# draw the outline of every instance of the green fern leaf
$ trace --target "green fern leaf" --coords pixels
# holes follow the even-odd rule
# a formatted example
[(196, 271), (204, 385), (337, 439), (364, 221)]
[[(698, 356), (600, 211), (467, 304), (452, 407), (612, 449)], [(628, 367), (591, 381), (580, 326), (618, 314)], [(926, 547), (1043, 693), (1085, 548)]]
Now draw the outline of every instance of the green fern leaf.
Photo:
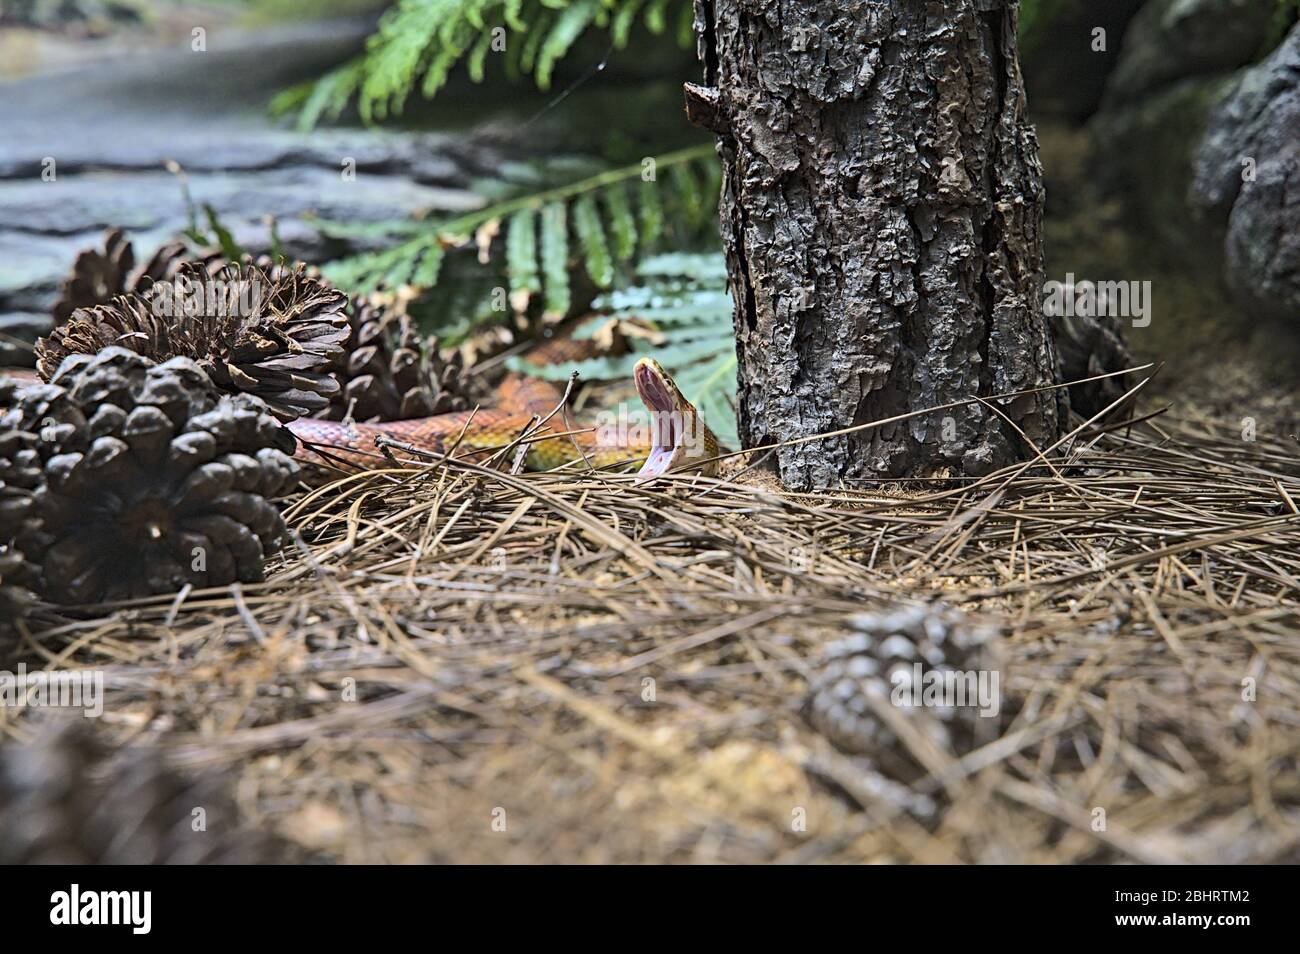
[(538, 272), (536, 238), (536, 213), (531, 209), (522, 209), (511, 217), (507, 224), (506, 258), (511, 297), (522, 295), (526, 300), (541, 290), (541, 280)]
[(657, 181), (646, 181), (641, 184), (639, 211), (640, 241), (642, 247), (650, 247), (656, 243), (663, 230), (663, 212), (659, 192), (659, 187)]
[[(545, 315), (555, 319), (570, 310), (568, 218), (572, 218), (574, 235), (580, 246), (583, 264), (601, 287), (610, 287), (617, 271), (613, 260), (625, 261), (650, 249), (662, 228), (663, 212), (658, 203), (660, 184), (640, 181), (641, 164), (593, 172), (591, 162), (569, 160), (554, 164), (565, 175), (583, 177), (547, 187), (556, 180), (549, 162), (544, 170), (525, 166), (506, 174), (490, 188), (478, 186), (492, 198), (484, 207), (438, 221), (410, 220), (364, 223), (315, 220), (316, 227), (328, 237), (374, 245), (391, 239), (391, 247), (361, 253), (326, 265), (326, 276), (349, 291), (367, 292), (386, 286), (410, 285), (419, 292), (432, 287), (442, 276), (443, 252), (452, 237), (461, 243), (491, 220), (503, 223), (506, 279), (515, 308), (525, 308), (533, 297), (542, 292)], [(701, 177), (717, 163), (710, 144), (658, 156), (657, 169), (666, 177), (675, 165), (697, 166)], [(489, 311), (438, 317), (440, 334), (447, 320), (469, 325), (499, 318), (501, 313)], [(680, 271), (688, 266), (661, 256), (661, 267)], [(638, 189), (637, 215), (632, 215), (629, 188)], [(540, 220), (545, 233), (539, 246), (537, 232)], [(521, 186), (534, 191), (519, 196)], [(710, 277), (721, 286), (723, 277)], [(488, 275), (489, 283), (502, 281)], [(675, 318), (664, 313), (665, 323)]]
[(422, 95), (426, 98), (432, 98), (445, 84), (452, 68), (470, 47), (480, 34), (465, 20), (449, 20), (440, 32), (441, 48), (429, 63), (421, 89)]
[(617, 5), (611, 23), (611, 39), (617, 49), (624, 49), (628, 44), (636, 16), (640, 11), (645, 0), (625, 0)]
[(572, 45), (591, 23), (601, 9), (595, 0), (581, 0), (563, 11), (550, 31), (538, 55), (535, 77), (539, 89), (549, 90), (553, 71), (557, 61), (566, 54)]
[(577, 199), (573, 206), (574, 227), (583, 248), (586, 271), (598, 288), (607, 289), (613, 284), (614, 274), (613, 264), (595, 200), (591, 194), (586, 194)]
[(645, 13), (645, 22), (648, 30), (653, 34), (659, 35), (665, 31), (667, 23), (667, 10), (672, 0), (652, 0), (651, 4)]
[(441, 245), (435, 243), (428, 246), (420, 260), (418, 266), (412, 271), (409, 283), (417, 288), (426, 288), (436, 286), (445, 254)]
[(526, 35), (524, 43), (521, 49), (519, 61), (519, 67), (523, 73), (532, 73), (536, 63), (539, 49), (552, 30), (557, 16), (548, 10), (541, 10)]
[(524, 0), (505, 0), (503, 11), (503, 19), (512, 31), (523, 33), (527, 30), (527, 26), (520, 16)]
[[(296, 124), (299, 130), (305, 132), (315, 127), (324, 116), (334, 121), (339, 118), (362, 84), (365, 74), (365, 58), (358, 58), (330, 72), (312, 85), (297, 107), (298, 113)], [(271, 110), (277, 114), (287, 111), (299, 93), (300, 87), (285, 92), (272, 101)]]
[(483, 29), (479, 38), (471, 49), (466, 62), (467, 72), (473, 82), (480, 83), (484, 80), (486, 69), (486, 58), (492, 43), (493, 35), (492, 30)]
[(635, 253), (637, 240), (637, 226), (631, 210), (625, 188), (619, 183), (603, 192), (602, 196), (609, 219), (610, 233), (613, 240), (614, 253), (620, 261), (629, 261)]
[(480, 80), (484, 72), (492, 24), (504, 23), (512, 33), (504, 61), (507, 76), (532, 74), (540, 89), (550, 85), (557, 62), (572, 50), (575, 41), (589, 29), (606, 30), (616, 48), (625, 49), (639, 17), (645, 28), (659, 35), (671, 31), (682, 46), (691, 44), (692, 0), (394, 0), (368, 41), (364, 56), (318, 81), (310, 92), (299, 87), (276, 96), (276, 109), (297, 111), (299, 125), (307, 130), (325, 118), (337, 120), (349, 103), (355, 100), (360, 116), (369, 124), (401, 113), (412, 90), (419, 86), (425, 96), (432, 96), (444, 86), (451, 69), (463, 59), (472, 77)]
[(675, 34), (678, 45), (684, 48), (688, 47), (695, 41), (694, 10), (693, 4), (681, 5), (678, 11), (677, 22), (675, 30)]
[(685, 164), (679, 164), (671, 167), (668, 171), (669, 186), (678, 218), (693, 228), (699, 226), (705, 213), (704, 204), (700, 185), (693, 171)]
[(456, 0), (401, 0), (381, 17), (378, 32), (368, 40), (365, 67), (366, 75), (359, 92), (358, 105), (363, 121), (368, 123), (400, 111), (427, 50), (435, 44), (440, 26), (454, 9)]
[(556, 321), (568, 313), (571, 303), (568, 269), (568, 239), (566, 206), (561, 202), (553, 202), (543, 208), (541, 219), (541, 259), (544, 278), (544, 312), (546, 317)]
[(493, 0), (466, 0), (466, 4), (463, 10), (464, 19), (476, 32), (483, 31), (486, 25), (486, 21), (484, 17), (484, 9), (490, 5), (495, 5)]

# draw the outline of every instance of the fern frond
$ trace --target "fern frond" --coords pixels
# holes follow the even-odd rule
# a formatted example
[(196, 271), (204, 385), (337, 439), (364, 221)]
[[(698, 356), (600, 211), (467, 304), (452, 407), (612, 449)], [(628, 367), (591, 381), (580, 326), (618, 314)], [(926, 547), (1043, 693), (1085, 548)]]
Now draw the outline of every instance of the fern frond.
[(617, 49), (625, 49), (629, 41), (635, 20), (645, 0), (625, 0), (617, 5), (611, 23), (611, 39)]
[(376, 32), (368, 39), (365, 54), (322, 78), (309, 89), (299, 87), (278, 96), (272, 105), (278, 112), (296, 111), (299, 128), (309, 129), (323, 119), (337, 119), (354, 100), (364, 123), (379, 122), (402, 112), (411, 92), (417, 88), (429, 99), (443, 87), (456, 64), (464, 60), (471, 80), (483, 81), (495, 31), (504, 31), (504, 64), (508, 75), (531, 75), (539, 89), (548, 90), (556, 67), (585, 33), (592, 30), (605, 30), (616, 47), (624, 49), (638, 20), (652, 33), (662, 34), (671, 21), (679, 44), (690, 45), (691, 0), (614, 0), (397, 0), (380, 18)]
[(652, 34), (661, 34), (665, 31), (668, 20), (668, 9), (673, 0), (652, 0), (645, 14), (645, 20), (647, 28)]
[(357, 58), (328, 73), (314, 83), (300, 84), (283, 91), (275, 96), (269, 105), (273, 114), (280, 115), (297, 112), (296, 125), (301, 132), (311, 131), (324, 117), (334, 121), (339, 119), (343, 111), (360, 88), (365, 76), (365, 58)]
[(527, 208), (514, 212), (507, 225), (507, 239), (506, 264), (510, 297), (515, 310), (521, 312), (526, 309), (529, 299), (541, 290), (541, 281), (538, 269), (536, 238), (536, 212)]
[[(562, 381), (575, 369), (584, 380), (617, 381), (629, 380), (637, 360), (647, 352), (663, 364), (723, 443), (735, 447), (737, 434), (734, 406), (736, 361), (731, 298), (727, 290), (725, 264), (720, 254), (673, 253), (646, 259), (636, 271), (636, 283), (599, 297), (592, 307), (601, 314), (620, 319), (635, 319), (662, 332), (662, 343), (623, 356), (598, 358), (577, 363), (537, 367), (514, 357), (508, 363), (514, 370)], [(578, 336), (602, 324), (594, 321), (576, 332)]]
[(626, 189), (616, 185), (608, 189), (602, 195), (607, 213), (615, 254), (620, 261), (627, 262), (635, 254), (637, 242), (637, 227), (629, 204)]
[[(356, 224), (316, 220), (321, 233), (332, 238), (391, 243), (389, 247), (337, 260), (324, 266), (324, 275), (349, 291), (368, 293), (382, 286), (394, 288), (409, 284), (416, 293), (433, 287), (439, 279), (445, 250), (467, 244), (482, 225), (498, 220), (504, 233), (506, 282), (513, 307), (522, 313), (539, 293), (548, 318), (564, 317), (573, 302), (570, 287), (571, 248), (578, 249), (582, 267), (598, 289), (613, 288), (620, 266), (653, 248), (666, 229), (663, 192), (671, 194), (674, 240), (687, 245), (694, 235), (713, 234), (716, 205), (701, 195), (699, 182), (713, 181), (716, 156), (710, 143), (657, 157), (658, 181), (641, 181), (642, 164), (603, 171), (564, 185), (492, 202), (477, 210), (437, 222), (403, 220), (399, 222)], [(631, 191), (637, 194), (637, 214), (632, 213)], [(690, 170), (684, 177), (676, 172), (683, 166)], [(691, 222), (708, 223), (695, 230)], [(568, 169), (574, 163), (556, 163)]]
[(653, 181), (642, 182), (639, 198), (639, 235), (642, 246), (652, 246), (657, 242), (663, 230), (663, 211), (658, 189)]

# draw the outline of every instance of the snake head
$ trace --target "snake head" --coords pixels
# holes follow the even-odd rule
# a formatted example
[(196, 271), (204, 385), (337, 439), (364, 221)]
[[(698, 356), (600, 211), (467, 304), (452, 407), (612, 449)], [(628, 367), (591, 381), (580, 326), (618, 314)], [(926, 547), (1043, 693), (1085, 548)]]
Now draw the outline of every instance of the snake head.
[(643, 356), (636, 364), (633, 377), (639, 395), (651, 416), (651, 450), (638, 475), (646, 477), (657, 476), (678, 470), (697, 469), (708, 476), (716, 473), (718, 447), (716, 438), (704, 423), (693, 405), (685, 398), (671, 377), (655, 359)]

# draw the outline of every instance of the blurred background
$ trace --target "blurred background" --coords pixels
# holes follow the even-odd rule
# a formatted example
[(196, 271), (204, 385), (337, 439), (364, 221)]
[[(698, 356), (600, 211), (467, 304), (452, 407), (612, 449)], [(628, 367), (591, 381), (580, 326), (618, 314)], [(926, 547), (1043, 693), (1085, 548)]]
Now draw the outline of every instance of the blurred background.
[[(595, 314), (610, 319), (580, 328), (646, 335), (726, 443), (736, 364), (716, 216), (719, 175), (711, 137), (685, 122), (681, 83), (697, 78), (689, 0), (373, 0), (153, 2), (146, 0), (0, 0), (0, 365), (30, 366), (33, 343), (69, 304), (67, 279), (79, 256), (119, 283), (127, 277), (104, 246), (106, 229), (125, 229), (138, 264), (178, 237), (196, 254), (273, 254), (314, 263), (346, 290), (379, 296), (475, 364), (511, 360), (520, 347)], [(1251, 418), (1278, 437), (1300, 433), (1296, 384), (1300, 343), (1300, 0), (1026, 0), (1021, 5), (1021, 58), (1046, 175), (1046, 281), (1151, 282), (1151, 323), (1122, 329), (1140, 357), (1166, 363), (1155, 392), (1182, 410)], [(261, 690), (259, 711), (220, 680), (236, 667), (219, 654), (175, 684), (165, 665), (154, 674), (184, 716), (126, 711), (112, 726), (121, 735), (181, 729), (203, 737), (228, 710), (258, 733), (248, 749), (182, 748), (180, 766), (229, 776), (177, 774), (152, 751), (112, 750), (85, 729), (40, 726), (42, 744), (0, 748), (0, 861), (52, 849), (59, 860), (252, 860), (374, 856), (322, 793), (342, 789), (347, 811), (407, 825), (420, 797), (437, 802), (437, 826), (481, 807), (462, 782), (426, 757), (430, 743), (488, 751), (496, 725), (438, 727), (404, 755), (359, 746), (353, 763), (289, 751), (318, 730), (307, 717), (326, 697)], [(523, 803), (551, 804), (560, 835), (537, 851), (573, 852), (567, 831), (615, 832), (630, 858), (648, 850), (633, 827), (591, 828), (607, 791), (597, 785), (562, 798), (533, 764), (548, 752), (525, 744)], [(255, 834), (198, 847), (173, 839), (197, 803), (231, 824), (262, 798), (259, 811), (286, 815), (287, 847)], [(782, 784), (781, 771), (731, 741), (710, 753), (709, 771), (760, 791)], [(625, 379), (637, 349), (609, 349), (582, 367), (584, 380)], [(155, 693), (150, 675), (115, 666), (115, 692)], [(1204, 856), (1247, 842), (1232, 821)], [(218, 652), (242, 652), (218, 626), (209, 635)], [(384, 848), (400, 858), (420, 847), (404, 836)], [(278, 724), (265, 715), (278, 698), (292, 720)], [(272, 751), (240, 777), (257, 744)], [(429, 708), (425, 697), (402, 697), (415, 713)], [(1010, 815), (1000, 833), (1024, 827)]]
[[(491, 328), (492, 350), (550, 323), (596, 310), (645, 310), (648, 283), (672, 293), (683, 322), (678, 363), (698, 365), (686, 384), (707, 389), (700, 401), (726, 407), (732, 368), (715, 210), (718, 175), (709, 137), (686, 124), (680, 84), (697, 77), (688, 0), (592, 0), (558, 5), (384, 0), (150, 2), (146, 0), (1, 0), (0, 22), (0, 361), (25, 365), (75, 257), (114, 225), (129, 231), (138, 260), (180, 234), (197, 247), (226, 244), (325, 264), (326, 275), (352, 290), (397, 292), (426, 327), (452, 345)], [(1216, 355), (1211, 389), (1231, 402), (1291, 389), (1300, 296), (1300, 225), (1295, 184), (1300, 106), (1293, 65), (1300, 55), (1297, 0), (1029, 0), (1021, 10), (1022, 60), (1047, 178), (1046, 279), (1152, 281), (1153, 321), (1126, 333), (1140, 355), (1168, 361), (1163, 384), (1205, 385), (1205, 355)], [(536, 222), (511, 216), (529, 206), (557, 213)], [(532, 241), (509, 242), (510, 225), (527, 225)], [(644, 189), (647, 157), (664, 188)]]

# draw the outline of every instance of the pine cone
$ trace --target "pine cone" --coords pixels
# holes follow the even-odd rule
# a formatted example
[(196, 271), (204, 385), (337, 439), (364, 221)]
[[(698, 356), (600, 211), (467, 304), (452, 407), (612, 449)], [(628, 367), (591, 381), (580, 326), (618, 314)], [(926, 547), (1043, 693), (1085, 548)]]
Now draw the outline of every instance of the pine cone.
[(241, 826), (237, 808), (225, 782), (213, 773), (189, 779), (167, 768), (157, 748), (128, 748), (113, 757), (80, 720), (55, 718), (30, 745), (9, 745), (0, 756), (0, 864), (253, 864), (286, 861), (287, 844)]
[(37, 368), (46, 380), (69, 354), (89, 355), (116, 344), (158, 361), (177, 356), (194, 359), (222, 391), (259, 396), (282, 422), (323, 411), (340, 389), (331, 369), (342, 359), (350, 333), (344, 293), (307, 275), (305, 269), (228, 264), (211, 273), (201, 262), (182, 265), (173, 281), (155, 283), (145, 295), (122, 295), (106, 305), (78, 310), (68, 322), (37, 343)]
[[(896, 777), (915, 775), (918, 759), (875, 711), (880, 704), (892, 708), (941, 751), (958, 757), (997, 732), (998, 719), (982, 717), (978, 698), (967, 698), (963, 706), (953, 705), (951, 699), (926, 699), (923, 687), (942, 673), (1000, 673), (993, 647), (993, 630), (975, 623), (963, 613), (941, 606), (906, 606), (879, 613), (862, 613), (849, 621), (856, 634), (827, 644), (818, 660), (806, 710), (810, 723), (837, 747), (852, 754), (869, 756)], [(916, 684), (923, 705), (914, 706), (909, 689)], [(922, 682), (916, 683), (918, 663), (921, 667)], [(987, 674), (985, 686), (994, 686)]]
[[(37, 572), (26, 559), (23, 548), (37, 528), (33, 514), (33, 496), (41, 481), (41, 462), (37, 448), (38, 436), (29, 430), (0, 429), (0, 635), (28, 610), (35, 598), (30, 590)], [(6, 408), (14, 404), (16, 389), (13, 385), (0, 382), (0, 408)]]
[(115, 228), (106, 232), (103, 251), (94, 248), (83, 250), (76, 259), (72, 274), (61, 284), (60, 297), (52, 309), (55, 327), (65, 323), (76, 310), (106, 303), (123, 294), (144, 293), (157, 281), (170, 280), (189, 257), (183, 242), (171, 242), (164, 245), (141, 267), (136, 269), (134, 247), (122, 229)]
[(39, 446), (44, 475), (31, 503), (41, 522), (40, 544), (27, 557), (41, 567), (41, 595), (54, 602), (79, 603), (135, 598), (179, 589), (187, 584), (203, 587), (263, 579), (263, 556), (277, 547), (286, 529), (271, 499), (296, 484), (298, 469), (290, 457), (296, 442), (258, 400), (248, 395), (222, 395), (193, 360), (177, 357), (158, 365), (122, 347), (108, 347), (94, 356), (70, 356), (47, 385), (23, 389), (0, 423), (0, 433), (43, 427)]
[[(1136, 363), (1122, 336), (1120, 325), (1116, 320), (1106, 317), (1075, 316), (1057, 318), (1055, 337), (1063, 380), (1067, 383), (1127, 369)], [(1069, 388), (1071, 407), (1082, 416), (1091, 417), (1122, 397), (1137, 381), (1130, 376), (1118, 376), (1076, 385)], [(1133, 410), (1131, 401), (1113, 410), (1114, 418), (1121, 419)]]
[(352, 335), (347, 354), (337, 367), (342, 389), (322, 417), (339, 421), (350, 415), (353, 420), (363, 422), (402, 420), (462, 410), (470, 406), (467, 397), (468, 386), (458, 354), (445, 361), (440, 354), (437, 337), (421, 338), (410, 316), (389, 311), (357, 296), (352, 303), (351, 317)]

